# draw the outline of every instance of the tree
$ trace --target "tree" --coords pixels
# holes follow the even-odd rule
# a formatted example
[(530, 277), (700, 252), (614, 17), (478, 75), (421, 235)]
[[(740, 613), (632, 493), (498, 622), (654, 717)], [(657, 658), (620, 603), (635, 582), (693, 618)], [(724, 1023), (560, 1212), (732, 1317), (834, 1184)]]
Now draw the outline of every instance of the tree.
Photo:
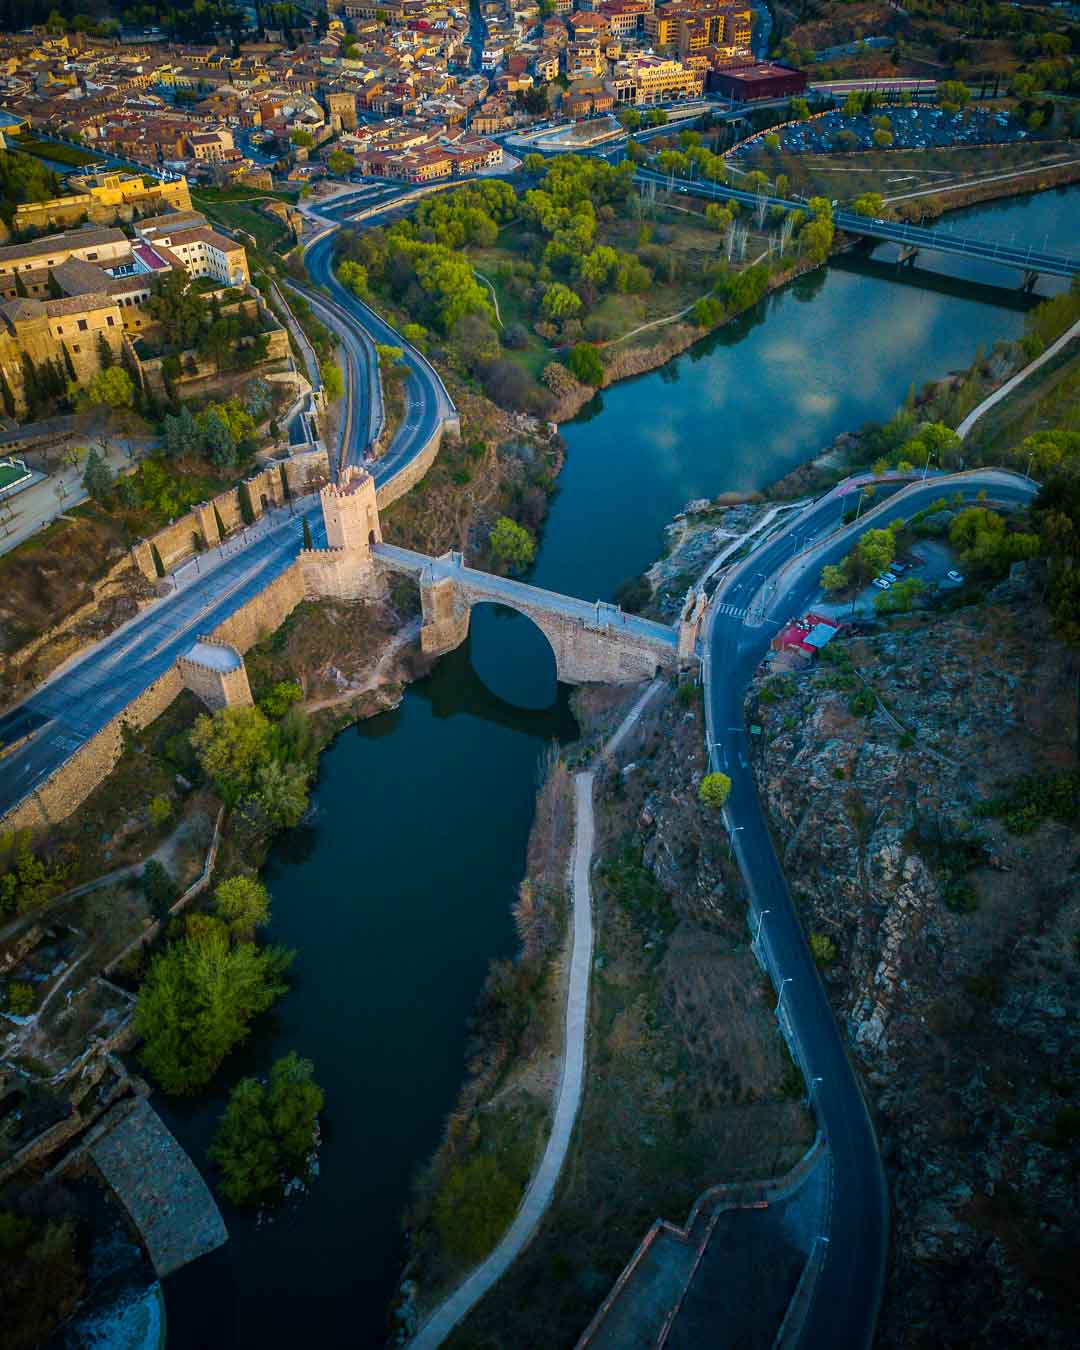
[(353, 294), (358, 298), (364, 298), (368, 291), (368, 272), (366, 268), (357, 262), (345, 258), (338, 264), (337, 273), (340, 282)]
[(336, 176), (344, 176), (355, 167), (355, 160), (352, 154), (339, 149), (332, 152), (327, 159), (327, 165), (330, 173)]
[(879, 148), (887, 148), (893, 145), (893, 132), (881, 129), (873, 131), (872, 141), (874, 145)]
[(272, 759), (258, 768), (255, 792), (250, 800), (275, 826), (291, 828), (299, 824), (308, 808), (308, 771), (304, 766)]
[(579, 343), (571, 351), (567, 360), (567, 365), (576, 378), (582, 383), (598, 387), (603, 384), (604, 374), (604, 367), (597, 348), (590, 343)]
[(290, 139), (292, 144), (296, 147), (306, 149), (314, 148), (315, 142), (314, 136), (309, 132), (303, 129), (296, 129), (291, 134)]
[(60, 890), (69, 868), (60, 864), (50, 864), (34, 852), (29, 831), (15, 831), (0, 835), (0, 914), (23, 913), (42, 906)]
[(869, 218), (879, 218), (884, 205), (884, 200), (881, 194), (868, 192), (856, 198), (853, 203), (853, 209), (857, 215)]
[(294, 680), (278, 681), (270, 690), (259, 699), (259, 707), (268, 717), (275, 721), (285, 716), (288, 710), (303, 699), (303, 691), (299, 683)]
[(163, 420), (165, 448), (167, 456), (174, 458), (198, 454), (201, 447), (202, 437), (196, 420), (187, 404), (183, 404), (177, 416), (166, 414)]
[(699, 799), (706, 807), (717, 810), (723, 807), (729, 798), (732, 786), (732, 779), (727, 775), (720, 772), (713, 772), (704, 776), (699, 787)]
[(340, 368), (335, 361), (329, 360), (320, 364), (320, 375), (327, 398), (332, 402), (336, 401), (344, 395), (344, 382)]
[(553, 283), (546, 288), (541, 305), (544, 316), (551, 319), (563, 319), (574, 315), (581, 309), (582, 303), (580, 296), (562, 283)]
[(535, 540), (531, 532), (508, 517), (504, 516), (498, 519), (489, 537), (493, 563), (507, 567), (509, 571), (521, 572), (532, 563), (535, 552)]
[(271, 724), (259, 709), (251, 707), (227, 707), (210, 716), (204, 715), (198, 718), (190, 735), (191, 744), (205, 773), (226, 805), (235, 806), (256, 789), (258, 770), (270, 760), (272, 753)]
[(309, 521), (305, 515), (302, 522), (303, 528), (303, 545), (304, 549), (309, 551), (313, 549), (313, 545)]
[(232, 944), (226, 923), (208, 915), (191, 915), (187, 921), (185, 935), (154, 958), (140, 992), (135, 1011), (135, 1029), (143, 1039), (142, 1061), (167, 1093), (189, 1093), (207, 1084), (229, 1051), (246, 1038), (251, 1017), (267, 1009), (286, 989), (283, 975), (293, 956), (282, 948), (259, 949), (254, 943)]
[(126, 369), (115, 365), (96, 373), (82, 392), (78, 393), (78, 401), (93, 405), (103, 405), (115, 410), (133, 407), (134, 399), (134, 384)]
[(89, 449), (82, 481), (87, 494), (94, 500), (100, 503), (108, 501), (111, 495), (113, 486), (113, 474), (107, 464), (103, 462), (95, 449)]
[(847, 585), (847, 574), (842, 565), (825, 565), (821, 571), (820, 583), (823, 589), (828, 592), (833, 592), (841, 590)]
[(942, 110), (951, 114), (956, 112), (965, 107), (971, 99), (970, 91), (966, 84), (957, 80), (946, 80), (939, 83), (937, 89), (938, 100)]
[(180, 269), (171, 269), (153, 283), (151, 295), (147, 303), (148, 312), (162, 326), (167, 343), (179, 352), (194, 347), (206, 316), (206, 307), (204, 297), (192, 289), (187, 273)]
[(809, 940), (810, 949), (816, 963), (820, 966), (828, 965), (835, 960), (837, 953), (836, 945), (826, 934), (812, 933)]
[(807, 120), (810, 116), (810, 109), (808, 101), (803, 98), (791, 98), (789, 106), (789, 117), (794, 120), (801, 121)]
[(215, 913), (227, 923), (233, 937), (246, 940), (253, 940), (256, 928), (266, 926), (270, 917), (270, 897), (267, 888), (257, 880), (242, 876), (236, 876), (221, 882), (214, 890)]
[(169, 820), (172, 814), (173, 806), (170, 798), (161, 794), (153, 796), (148, 805), (147, 812), (150, 822), (155, 828), (159, 828)]
[(208, 1156), (223, 1170), (222, 1192), (232, 1203), (243, 1206), (279, 1197), (289, 1173), (306, 1175), (316, 1136), (318, 1116), (324, 1105), (324, 1093), (315, 1082), (313, 1064), (291, 1052), (273, 1064), (268, 1088), (254, 1078), (243, 1078), (233, 1090)]
[(865, 532), (849, 556), (849, 576), (856, 580), (868, 580), (886, 570), (895, 556), (895, 536), (890, 529), (872, 529)]
[(152, 913), (159, 919), (164, 919), (179, 896), (179, 890), (166, 868), (156, 859), (151, 858), (145, 864), (140, 875), (140, 885)]

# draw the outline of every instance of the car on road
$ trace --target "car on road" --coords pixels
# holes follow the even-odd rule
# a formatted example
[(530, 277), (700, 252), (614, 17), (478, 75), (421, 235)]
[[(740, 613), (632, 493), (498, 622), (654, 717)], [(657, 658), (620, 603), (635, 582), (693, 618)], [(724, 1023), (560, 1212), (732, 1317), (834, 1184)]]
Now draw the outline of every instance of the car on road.
[(884, 577), (880, 576), (873, 580), (873, 585), (883, 590), (888, 590), (891, 586), (892, 582)]
[(908, 570), (909, 564), (897, 561), (894, 561), (891, 565), (889, 571), (899, 576), (905, 571)]
[(955, 570), (949, 570), (947, 573), (947, 579), (951, 582), (958, 585), (963, 584), (965, 579), (963, 575)]

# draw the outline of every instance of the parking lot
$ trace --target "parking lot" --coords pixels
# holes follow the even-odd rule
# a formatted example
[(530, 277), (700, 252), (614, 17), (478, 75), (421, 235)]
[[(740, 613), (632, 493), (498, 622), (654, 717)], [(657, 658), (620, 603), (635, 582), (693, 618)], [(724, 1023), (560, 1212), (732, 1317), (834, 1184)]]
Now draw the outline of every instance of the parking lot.
[[(919, 539), (912, 549), (901, 553), (900, 559), (910, 564), (901, 574), (901, 579), (916, 578), (925, 584), (924, 599), (930, 599), (937, 591), (956, 589), (963, 583), (950, 579), (949, 572), (958, 572), (958, 562), (952, 548), (941, 539)], [(872, 580), (852, 598), (840, 602), (823, 596), (813, 603), (814, 612), (845, 621), (855, 618), (872, 618), (876, 614), (874, 599), (892, 587), (877, 587)]]
[[(893, 138), (891, 149), (924, 149), (971, 145), (1006, 144), (1024, 140), (1029, 136), (1022, 124), (1004, 113), (973, 109), (950, 114), (938, 108), (883, 107), (870, 114), (850, 116), (837, 109), (809, 122), (794, 123), (777, 130), (782, 150), (797, 153), (823, 154), (842, 149), (874, 149), (874, 118), (888, 117)], [(756, 146), (748, 145), (733, 151), (733, 158), (753, 155)], [(856, 138), (855, 144), (836, 141), (840, 132), (851, 132)]]

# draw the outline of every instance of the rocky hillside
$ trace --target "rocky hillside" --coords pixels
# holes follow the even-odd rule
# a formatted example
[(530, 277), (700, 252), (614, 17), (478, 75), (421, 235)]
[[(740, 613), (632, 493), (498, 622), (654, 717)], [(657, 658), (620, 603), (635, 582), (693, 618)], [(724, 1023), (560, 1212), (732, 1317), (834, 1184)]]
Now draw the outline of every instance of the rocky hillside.
[(763, 725), (756, 768), (787, 871), (841, 1024), (846, 1027), (878, 1128), (891, 1184), (894, 1218), (891, 1269), (878, 1343), (886, 1348), (991, 1345), (1058, 1347), (1080, 1343), (1075, 1278), (1080, 1232), (1080, 846), (1076, 656), (1050, 637), (1035, 579), (1016, 576), (975, 607), (909, 618), (883, 630), (834, 642), (818, 668), (802, 676), (760, 677), (749, 695), (748, 718)]

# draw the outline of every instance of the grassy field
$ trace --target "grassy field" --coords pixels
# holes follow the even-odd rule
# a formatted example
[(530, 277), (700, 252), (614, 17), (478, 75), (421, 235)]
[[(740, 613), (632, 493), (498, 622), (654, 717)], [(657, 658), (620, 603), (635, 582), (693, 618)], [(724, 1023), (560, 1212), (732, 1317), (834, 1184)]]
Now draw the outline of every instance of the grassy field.
[(17, 139), (17, 150), (58, 163), (75, 167), (82, 167), (102, 164), (101, 157), (88, 151), (65, 145), (42, 141), (24, 134)]
[(224, 200), (208, 196), (201, 192), (192, 192), (193, 204), (204, 212), (212, 220), (234, 230), (244, 231), (253, 237), (260, 252), (268, 254), (273, 253), (278, 246), (292, 237), (282, 222), (259, 211), (257, 197), (246, 201)]
[(1027, 436), (1040, 430), (1057, 429), (1080, 431), (1080, 343), (1074, 341), (1021, 385), (1014, 393), (986, 413), (974, 426), (967, 443), (984, 462), (994, 462), (996, 454), (1014, 447)]
[(980, 147), (964, 147), (918, 150), (892, 150), (819, 155), (773, 154), (762, 148), (742, 166), (760, 169), (772, 178), (781, 173), (789, 178), (791, 190), (802, 195), (823, 195), (835, 200), (848, 200), (871, 190), (889, 198), (930, 189), (939, 189), (993, 175), (1037, 168), (1076, 157), (1077, 151), (1067, 142), (1056, 141)]

